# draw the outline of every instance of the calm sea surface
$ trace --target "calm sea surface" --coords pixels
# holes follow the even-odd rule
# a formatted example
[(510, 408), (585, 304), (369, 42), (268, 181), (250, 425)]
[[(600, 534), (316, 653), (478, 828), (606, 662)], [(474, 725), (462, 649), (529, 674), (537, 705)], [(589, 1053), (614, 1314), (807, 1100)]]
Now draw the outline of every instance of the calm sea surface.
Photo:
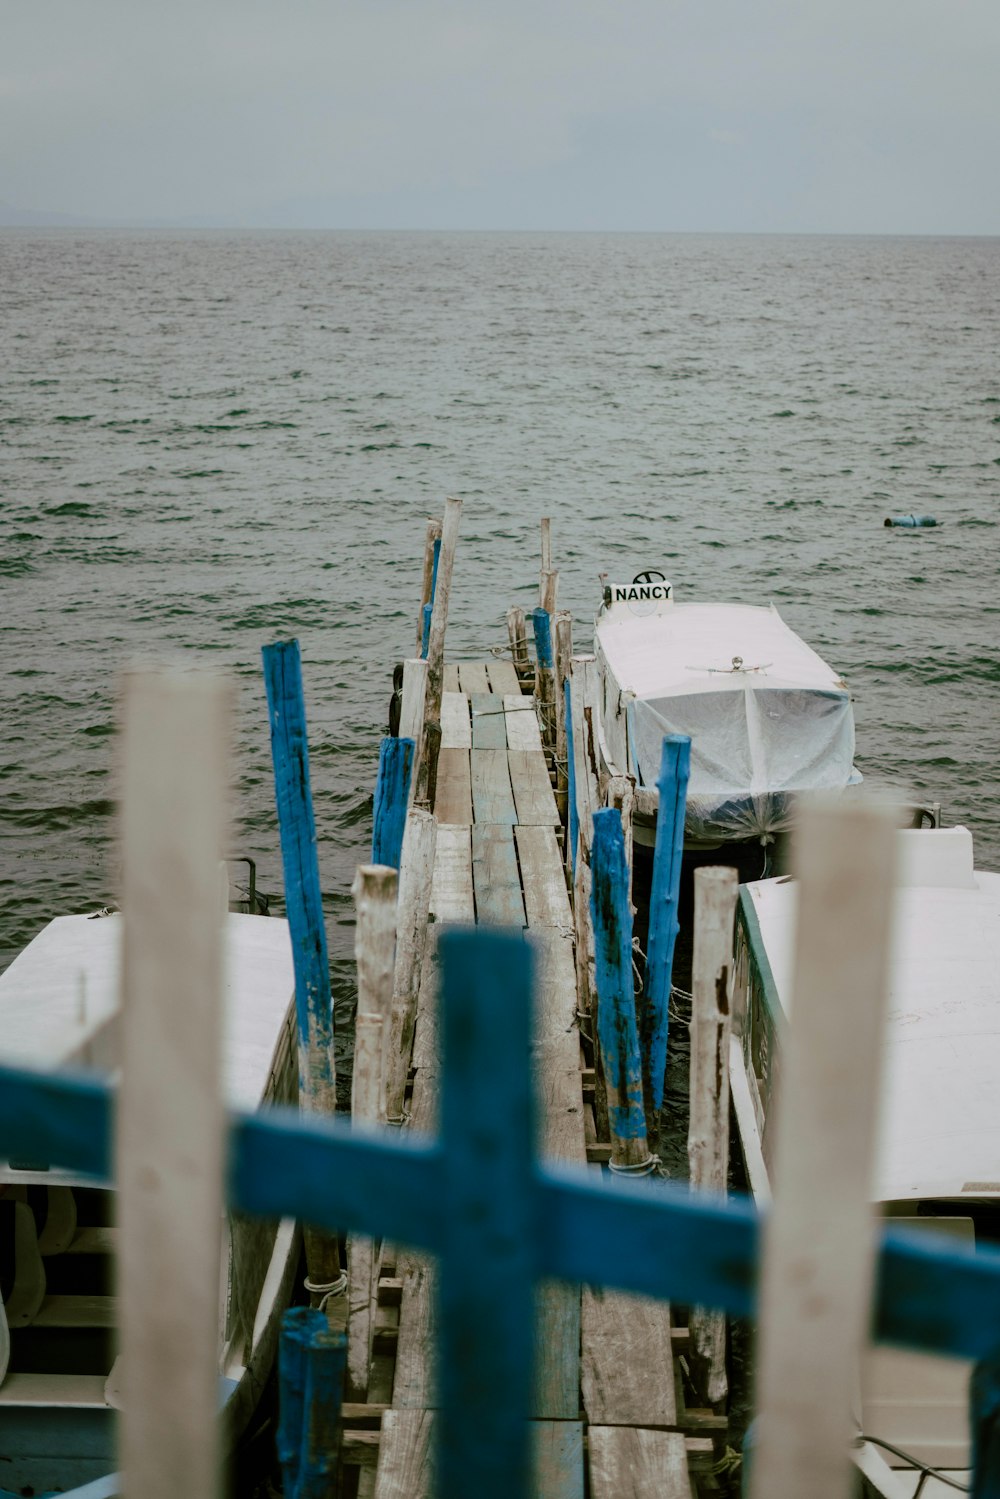
[[(118, 878), (114, 823), (116, 684), (129, 661), (177, 655), (228, 670), (239, 681), (235, 850), (258, 858), (262, 889), (281, 894), (260, 646), (293, 633), (302, 641), (322, 874), (340, 1002), (351, 994), (351, 877), (370, 848), (370, 794), (394, 661), (413, 651), (424, 525), (450, 492), (466, 501), (447, 642), (452, 653), (481, 655), (505, 639), (505, 608), (536, 598), (538, 518), (551, 514), (561, 604), (574, 610), (577, 647), (589, 646), (599, 575), (662, 566), (683, 598), (774, 601), (790, 624), (847, 676), (856, 697), (859, 765), (868, 778), (942, 802), (945, 819), (972, 827), (981, 866), (1000, 868), (997, 749), (1000, 732), (1000, 240), (564, 235), (145, 233), (4, 230), (0, 235), (0, 498), (4, 660), (0, 776), (0, 967), (54, 915), (114, 902)], [(888, 513), (933, 513), (944, 527), (910, 533), (883, 529)]]

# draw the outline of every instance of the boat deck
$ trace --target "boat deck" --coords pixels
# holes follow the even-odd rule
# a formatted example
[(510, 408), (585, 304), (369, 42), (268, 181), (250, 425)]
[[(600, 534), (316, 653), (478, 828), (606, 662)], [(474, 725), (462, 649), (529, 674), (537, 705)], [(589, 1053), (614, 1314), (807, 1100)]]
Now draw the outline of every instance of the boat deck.
[[(539, 973), (534, 1054), (544, 1153), (599, 1170), (609, 1148), (597, 1141), (587, 1071), (579, 1034), (572, 919), (558, 835), (559, 818), (533, 698), (524, 694), (511, 663), (491, 661), (446, 667), (436, 806), (438, 829), (431, 902), (435, 923), (474, 922), (526, 928), (538, 945)], [(711, 1436), (725, 1422), (709, 1413), (685, 1410), (675, 1357), (686, 1345), (686, 1329), (672, 1329), (670, 1308), (664, 1303), (551, 1282), (540, 1289), (536, 1334), (536, 1493), (549, 1499), (623, 1499), (627, 1496), (685, 1499), (716, 1490), (708, 1470), (714, 1454)], [(383, 1250), (369, 1405), (348, 1408), (345, 1454), (362, 1464), (360, 1499), (420, 1499), (432, 1493), (431, 1457), (434, 1410), (434, 1265), (424, 1255)], [(436, 1022), (436, 961), (425, 963), (414, 1043), (409, 1127), (432, 1134), (437, 1127), (440, 1062)]]

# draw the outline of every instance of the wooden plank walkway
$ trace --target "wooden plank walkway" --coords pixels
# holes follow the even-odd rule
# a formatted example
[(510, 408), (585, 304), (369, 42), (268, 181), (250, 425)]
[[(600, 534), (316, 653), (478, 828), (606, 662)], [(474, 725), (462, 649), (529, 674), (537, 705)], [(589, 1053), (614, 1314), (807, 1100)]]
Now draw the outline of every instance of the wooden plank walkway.
[[(408, 1127), (432, 1134), (437, 1130), (440, 1067), (436, 1011), (438, 978), (435, 935), (443, 924), (476, 922), (522, 927), (536, 943), (538, 967), (534, 1060), (544, 1155), (582, 1165), (588, 1161), (572, 915), (557, 832), (559, 821), (533, 698), (521, 694), (511, 663), (489, 661), (446, 666), (437, 790), (437, 847), (430, 904), (434, 922), (424, 970), (414, 1040)], [(534, 1491), (545, 1499), (609, 1499), (617, 1495), (648, 1499), (691, 1499), (697, 1491), (690, 1462), (711, 1460), (711, 1444), (677, 1408), (674, 1342), (668, 1305), (587, 1288), (542, 1282), (537, 1301)], [(433, 1413), (436, 1406), (434, 1265), (420, 1254), (385, 1248), (369, 1402), (382, 1402), (376, 1466), (371, 1465), (373, 1432), (358, 1432), (359, 1499), (431, 1499)]]

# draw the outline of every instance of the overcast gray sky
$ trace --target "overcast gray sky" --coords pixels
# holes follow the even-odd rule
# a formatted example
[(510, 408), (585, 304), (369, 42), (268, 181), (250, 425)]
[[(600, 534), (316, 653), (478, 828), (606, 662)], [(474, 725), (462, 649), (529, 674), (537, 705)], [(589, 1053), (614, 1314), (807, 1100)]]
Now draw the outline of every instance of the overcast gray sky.
[(510, 228), (950, 233), (1000, 234), (1000, 0), (322, 0), (0, 0), (0, 203), (117, 221), (149, 219), (319, 227)]

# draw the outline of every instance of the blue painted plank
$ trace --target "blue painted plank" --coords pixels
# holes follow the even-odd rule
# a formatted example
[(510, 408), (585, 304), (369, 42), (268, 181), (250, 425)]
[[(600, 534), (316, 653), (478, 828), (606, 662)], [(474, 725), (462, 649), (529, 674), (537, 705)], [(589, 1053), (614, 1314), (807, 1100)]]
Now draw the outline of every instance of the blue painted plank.
[(266, 684), (287, 913), (292, 947), (300, 1047), (308, 1058), (307, 1094), (311, 1097), (333, 1095), (333, 1023), (328, 956), (319, 877), (316, 832), (311, 795), (307, 733), (299, 644), (293, 640), (265, 646), (262, 652)]
[(538, 665), (543, 668), (553, 668), (554, 664), (551, 629), (551, 617), (544, 608), (536, 608), (532, 615)]
[(442, 1419), (438, 1427), (438, 1489), (444, 1499), (517, 1499), (528, 1494), (531, 1452), (528, 1420), (533, 1379), (534, 1195), (532, 1169), (535, 1148), (534, 1103), (530, 1066), (533, 951), (519, 933), (454, 932), (441, 938), (444, 1071), (441, 1098), (445, 1239), (439, 1282), (439, 1360)]
[(668, 1044), (669, 1008), (674, 950), (678, 931), (678, 904), (691, 741), (686, 736), (670, 735), (664, 737), (658, 788), (659, 796), (653, 874), (649, 913), (649, 930), (642, 1031), (642, 1048), (648, 1088), (654, 1109), (662, 1107)]
[(636, 1022), (632, 962), (632, 922), (627, 864), (620, 810), (605, 809), (594, 812), (591, 860), (592, 880), (591, 906), (595, 949), (595, 976), (598, 1002), (597, 1029), (607, 1089), (611, 1132), (620, 1139), (645, 1139), (646, 1125), (642, 1090), (642, 1073)]
[(415, 750), (415, 740), (408, 738), (384, 737), (381, 743), (378, 771), (374, 796), (372, 862), (399, 869)]
[(431, 603), (423, 605), (422, 621), (421, 658), (427, 660), (429, 651), (429, 641), (433, 607)]

